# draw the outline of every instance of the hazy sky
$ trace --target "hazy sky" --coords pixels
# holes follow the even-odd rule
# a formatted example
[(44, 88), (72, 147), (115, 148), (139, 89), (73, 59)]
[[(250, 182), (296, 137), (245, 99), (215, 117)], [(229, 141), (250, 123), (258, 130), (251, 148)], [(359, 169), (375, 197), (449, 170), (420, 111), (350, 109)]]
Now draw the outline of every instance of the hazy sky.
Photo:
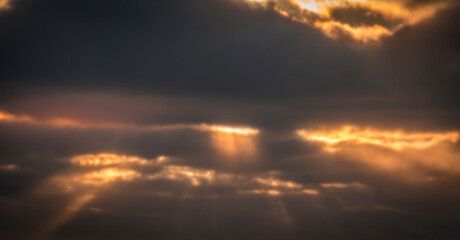
[(132, 0), (0, 0), (0, 239), (300, 239), (460, 239), (460, 53), (460, 7), (455, 0)]

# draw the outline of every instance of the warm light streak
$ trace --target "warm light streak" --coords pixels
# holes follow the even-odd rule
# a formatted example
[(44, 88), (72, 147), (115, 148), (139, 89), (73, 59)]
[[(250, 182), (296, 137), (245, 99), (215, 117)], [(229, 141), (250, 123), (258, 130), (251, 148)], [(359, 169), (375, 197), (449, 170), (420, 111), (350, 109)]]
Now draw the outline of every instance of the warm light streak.
[(145, 165), (162, 163), (168, 160), (168, 157), (164, 156), (160, 156), (155, 159), (149, 160), (133, 156), (120, 155), (108, 153), (101, 153), (99, 154), (89, 154), (76, 156), (71, 158), (70, 162), (75, 165), (84, 166), (108, 166), (112, 165), (131, 164)]
[[(305, 141), (320, 143), (325, 151), (337, 155), (345, 156), (345, 159), (370, 166), (378, 170), (393, 172), (401, 171), (404, 178), (412, 180), (420, 179), (424, 181), (429, 177), (430, 171), (440, 171), (454, 173), (460, 173), (460, 153), (454, 146), (460, 139), (460, 134), (454, 131), (448, 132), (408, 132), (400, 130), (381, 130), (373, 128), (361, 128), (354, 126), (344, 126), (346, 127), (337, 128), (302, 130), (298, 130), (297, 134)], [(356, 184), (326, 183), (321, 185), (324, 188), (333, 188), (360, 187)]]
[(142, 131), (148, 132), (149, 131), (168, 131), (188, 129), (213, 133), (220, 133), (228, 135), (241, 136), (254, 136), (259, 134), (259, 130), (249, 127), (233, 126), (223, 125), (201, 124), (176, 124), (154, 125), (126, 124), (110, 122), (87, 122), (76, 119), (71, 119), (58, 117), (43, 119), (39, 119), (26, 115), (16, 115), (8, 113), (9, 112), (0, 111), (0, 122), (11, 123), (24, 123), (38, 125), (42, 126), (57, 127), (79, 128), (84, 129), (89, 129), (93, 128), (98, 129), (131, 130)]
[(319, 185), (324, 188), (335, 189), (343, 189), (350, 188), (361, 189), (365, 188), (365, 185), (361, 183), (356, 182), (348, 183), (336, 182), (333, 182), (329, 183), (323, 183)]
[(0, 165), (0, 170), (8, 171), (12, 171), (20, 169), (19, 168), (19, 166), (14, 164), (2, 164), (4, 165)]
[(163, 170), (157, 173), (148, 176), (148, 179), (152, 180), (159, 179), (165, 179), (175, 181), (179, 181), (189, 183), (194, 186), (198, 186), (205, 182), (212, 182), (215, 178), (216, 174), (214, 170), (202, 170), (194, 168), (182, 166), (177, 166), (171, 165), (163, 168)]
[(236, 135), (249, 136), (253, 136), (258, 134), (259, 130), (247, 127), (237, 127), (220, 125), (216, 125), (202, 124), (201, 126), (200, 124), (200, 129), (207, 131), (223, 133), (228, 134)]
[(262, 178), (258, 177), (260, 178), (255, 178), (254, 180), (259, 183), (265, 185), (272, 187), (276, 187), (292, 189), (297, 189), (302, 188), (302, 185), (291, 181), (284, 181), (270, 177), (271, 178)]
[(376, 42), (383, 37), (392, 35), (392, 32), (386, 28), (379, 25), (367, 26), (358, 26), (358, 27), (336, 21), (326, 21), (324, 22), (320, 21), (316, 21), (314, 24), (315, 27), (322, 30), (324, 34), (333, 39), (338, 39), (347, 35), (353, 39), (363, 43), (370, 42)]
[(350, 144), (369, 144), (397, 150), (402, 150), (408, 148), (419, 149), (423, 149), (431, 147), (442, 142), (449, 142), (456, 143), (459, 139), (459, 132), (447, 132), (443, 133), (431, 132), (417, 132), (391, 131), (368, 128), (361, 128), (353, 126), (346, 126), (338, 129), (318, 130), (298, 130), (297, 134), (301, 136), (304, 140), (318, 142), (334, 147), (339, 147), (338, 145), (343, 143)]
[(302, 193), (309, 195), (317, 195), (320, 193), (316, 190), (312, 189), (306, 189), (302, 190)]
[(113, 168), (107, 168), (102, 170), (90, 172), (78, 177), (74, 178), (74, 182), (79, 182), (85, 184), (96, 185), (100, 185), (105, 184), (116, 181), (130, 181), (141, 176), (141, 174), (137, 172), (132, 170)]

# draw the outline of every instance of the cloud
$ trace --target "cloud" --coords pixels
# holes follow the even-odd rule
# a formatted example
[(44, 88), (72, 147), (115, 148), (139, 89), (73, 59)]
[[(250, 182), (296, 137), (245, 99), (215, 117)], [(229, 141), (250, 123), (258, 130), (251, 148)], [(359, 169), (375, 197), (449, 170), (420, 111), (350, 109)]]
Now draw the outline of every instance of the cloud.
[(0, 0), (0, 11), (7, 10), (11, 8), (11, 1), (9, 0)]
[(415, 24), (431, 17), (439, 10), (450, 5), (451, 1), (435, 1), (414, 7), (414, 2), (409, 3), (404, 1), (395, 1), (381, 0), (377, 1), (361, 0), (352, 0), (348, 1), (334, 0), (246, 0), (247, 2), (260, 5), (264, 7), (273, 9), (282, 15), (295, 21), (320, 29), (327, 36), (336, 39), (349, 39), (357, 42), (366, 43), (378, 42), (383, 38), (391, 36), (397, 31), (405, 26)]
[(0, 166), (0, 170), (7, 171), (14, 171), (19, 169), (19, 166), (15, 164), (1, 164)]
[(181, 165), (175, 165), (169, 162), (170, 157), (160, 156), (153, 159), (147, 159), (136, 156), (119, 155), (110, 153), (100, 153), (74, 156), (69, 159), (72, 166), (46, 179), (19, 201), (23, 204), (54, 198), (65, 198), (55, 210), (42, 217), (42, 222), (34, 235), (34, 239), (47, 239), (59, 228), (93, 201), (97, 200), (99, 196), (109, 189), (116, 188), (120, 183), (141, 182), (169, 182), (176, 185), (186, 185), (182, 192), (174, 189), (152, 188), (147, 189), (156, 195), (166, 197), (183, 196), (188, 198), (201, 197), (207, 197), (198, 191), (193, 191), (193, 188), (200, 189), (215, 186), (226, 186), (233, 190), (224, 194), (212, 193), (208, 196), (222, 198), (229, 195), (245, 195), (249, 194), (264, 195), (268, 197), (278, 197), (288, 195), (318, 195), (320, 191), (310, 188), (305, 188), (302, 184), (291, 181), (282, 180), (273, 176), (265, 177), (265, 173), (261, 174), (241, 175), (216, 171), (208, 169), (202, 169)]
[[(253, 7), (233, 1), (201, 0), (111, 1), (109, 5), (98, 1), (13, 1), (14, 10), (1, 13), (0, 36), (0, 79), (0, 166), (14, 165), (18, 170), (0, 170), (0, 239), (30, 239), (38, 235), (59, 239), (305, 239), (423, 239), (427, 238), (458, 239), (458, 218), (459, 186), (458, 144), (455, 140), (459, 121), (458, 92), (458, 8), (452, 8), (454, 1), (366, 1), (344, 4), (323, 1), (328, 13), (307, 5), (302, 12), (292, 1), (278, 1)], [(330, 37), (368, 43), (379, 41), (379, 45), (345, 44)], [(296, 134), (296, 129), (303, 129), (317, 140)], [(369, 127), (341, 128), (343, 123)]]
[(399, 130), (400, 131), (390, 131), (368, 128), (361, 128), (354, 126), (345, 126), (337, 129), (315, 130), (298, 130), (296, 133), (306, 140), (320, 142), (325, 144), (332, 149), (335, 145), (339, 145), (343, 143), (348, 144), (368, 144), (375, 145), (396, 150), (403, 150), (407, 148), (418, 149), (422, 149), (429, 148), (443, 142), (449, 142), (456, 143), (460, 138), (460, 134), (454, 131), (445, 133), (421, 132), (410, 133)]
[[(457, 160), (460, 156), (460, 154), (455, 147), (459, 139), (459, 133), (455, 131), (449, 132), (407, 132), (400, 130), (393, 131), (370, 128), (361, 128), (354, 126), (347, 126), (339, 128), (326, 128), (319, 130), (298, 130), (297, 133), (304, 141), (314, 142), (319, 143), (328, 154), (336, 154), (339, 156), (346, 156), (346, 158), (369, 166), (381, 171), (398, 172), (404, 172), (401, 178), (428, 180), (433, 172), (439, 171), (456, 174), (460, 173), (460, 166)], [(331, 184), (326, 186), (332, 187), (340, 185)]]

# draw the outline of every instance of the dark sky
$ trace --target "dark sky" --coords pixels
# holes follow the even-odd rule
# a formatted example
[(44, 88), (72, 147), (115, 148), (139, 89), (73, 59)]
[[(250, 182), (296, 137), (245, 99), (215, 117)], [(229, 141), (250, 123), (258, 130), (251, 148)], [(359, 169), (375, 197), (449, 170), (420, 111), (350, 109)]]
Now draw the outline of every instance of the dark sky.
[(460, 239), (460, 139), (460, 7), (454, 0), (331, 1), (327, 2), (274, 0), (67, 0), (0, 0), (0, 239), (362, 239)]

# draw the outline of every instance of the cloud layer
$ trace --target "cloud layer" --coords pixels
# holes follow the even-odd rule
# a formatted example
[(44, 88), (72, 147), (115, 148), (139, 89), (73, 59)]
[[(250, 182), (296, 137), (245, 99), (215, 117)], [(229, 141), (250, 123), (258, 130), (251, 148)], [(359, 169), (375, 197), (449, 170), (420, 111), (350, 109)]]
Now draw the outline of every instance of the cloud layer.
[(460, 73), (459, 22), (460, 10), (453, 1), (267, 1), (211, 0), (99, 1), (13, 0), (0, 16), (0, 239), (11, 239), (372, 239), (459, 239), (460, 194), (456, 190), (460, 186), (459, 141), (460, 103), (458, 99)]

